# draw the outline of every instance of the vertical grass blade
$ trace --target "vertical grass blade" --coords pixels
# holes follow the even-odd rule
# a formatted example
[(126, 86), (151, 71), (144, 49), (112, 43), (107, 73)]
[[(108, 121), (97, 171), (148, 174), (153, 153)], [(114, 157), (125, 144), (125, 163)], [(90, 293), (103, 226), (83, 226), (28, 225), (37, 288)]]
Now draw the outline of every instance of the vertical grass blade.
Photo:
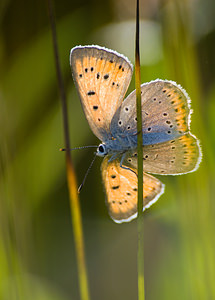
[(79, 279), (81, 299), (84, 300), (89, 300), (88, 283), (86, 265), (85, 261), (84, 244), (82, 225), (81, 217), (81, 213), (79, 199), (77, 191), (77, 186), (76, 179), (70, 155), (68, 151), (66, 151), (66, 157), (67, 175), (68, 185), (70, 200), (70, 205), (72, 222), (74, 234), (75, 243), (77, 260), (78, 264)]
[[(214, 235), (214, 210), (212, 205), (214, 194), (211, 183), (211, 179), (214, 173), (209, 167), (214, 165), (214, 157), (212, 154), (210, 131), (205, 117), (208, 106), (204, 103), (208, 103), (207, 94), (208, 88), (205, 83), (205, 74), (200, 67), (201, 59), (196, 47), (198, 44), (190, 27), (190, 21), (192, 18), (192, 13), (187, 1), (172, 1), (171, 6), (167, 6), (163, 18), (163, 32), (165, 32), (164, 49), (164, 53), (166, 53), (166, 60), (165, 64), (170, 77), (181, 83), (189, 93), (192, 100), (192, 107), (194, 110), (192, 117), (191, 130), (200, 139), (203, 150), (203, 160), (198, 171), (191, 176), (187, 175), (178, 179), (178, 196), (181, 200), (178, 206), (178, 215), (181, 234), (181, 251), (183, 254), (183, 263), (184, 277), (187, 284), (187, 299), (215, 299), (215, 288), (214, 284), (215, 276), (215, 266), (214, 248), (215, 244)], [(205, 112), (202, 111), (204, 106)]]
[[(66, 151), (66, 157), (67, 179), (69, 192), (70, 202), (71, 216), (73, 228), (75, 244), (78, 269), (79, 278), (80, 294), (82, 300), (88, 300), (90, 299), (89, 295), (87, 273), (85, 260), (84, 245), (82, 224), (81, 217), (81, 213), (77, 187), (76, 178), (72, 162), (71, 156), (69, 151)], [(68, 124), (67, 109), (66, 98), (64, 86), (60, 67), (59, 60), (58, 52), (56, 31), (52, 1), (48, 0), (48, 8), (50, 20), (54, 52), (56, 66), (56, 70), (59, 87), (61, 103), (62, 105), (63, 125), (64, 129), (64, 137), (65, 141), (66, 149), (70, 149), (69, 130)]]
[(142, 214), (143, 208), (143, 151), (142, 147), (143, 143), (142, 130), (142, 120), (141, 97), (141, 85), (140, 66), (140, 62), (139, 39), (139, 0), (137, 0), (136, 7), (136, 38), (135, 61), (135, 77), (136, 99), (137, 123), (137, 142), (138, 164), (138, 216), (137, 220), (138, 232), (138, 255), (137, 259), (138, 269), (138, 300), (145, 300), (144, 275), (144, 245), (143, 222), (143, 212)]

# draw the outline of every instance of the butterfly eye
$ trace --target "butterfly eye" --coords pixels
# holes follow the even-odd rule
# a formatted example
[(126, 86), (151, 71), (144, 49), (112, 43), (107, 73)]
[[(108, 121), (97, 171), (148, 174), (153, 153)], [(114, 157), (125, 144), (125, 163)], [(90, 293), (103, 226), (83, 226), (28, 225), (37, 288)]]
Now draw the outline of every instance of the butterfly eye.
[(100, 156), (105, 156), (107, 153), (107, 149), (105, 144), (100, 144), (97, 149), (97, 155)]
[(99, 152), (104, 153), (104, 148), (102, 144), (100, 147), (99, 145)]

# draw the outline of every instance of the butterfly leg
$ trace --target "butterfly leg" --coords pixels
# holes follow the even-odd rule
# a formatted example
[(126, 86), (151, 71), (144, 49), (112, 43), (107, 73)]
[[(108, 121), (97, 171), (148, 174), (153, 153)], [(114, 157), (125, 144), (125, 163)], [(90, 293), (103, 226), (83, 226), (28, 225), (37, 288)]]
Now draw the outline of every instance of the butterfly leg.
[[(126, 170), (127, 170), (131, 171), (137, 175), (135, 171), (134, 171), (128, 167), (123, 166), (122, 164), (126, 155), (126, 153), (123, 153), (122, 157), (120, 161), (120, 167)], [(109, 163), (115, 160), (119, 156), (118, 152), (117, 154), (112, 155), (108, 161), (108, 163)]]
[(120, 167), (126, 170), (128, 170), (132, 172), (137, 176), (137, 173), (133, 170), (131, 168), (123, 166), (122, 164), (124, 159), (126, 155), (126, 154), (125, 152), (122, 156), (121, 160), (120, 161)]
[(140, 131), (133, 133), (132, 136), (137, 136), (141, 131), (140, 129)]
[(116, 159), (119, 155), (118, 153), (117, 153), (113, 155), (109, 158), (108, 163), (111, 162)]

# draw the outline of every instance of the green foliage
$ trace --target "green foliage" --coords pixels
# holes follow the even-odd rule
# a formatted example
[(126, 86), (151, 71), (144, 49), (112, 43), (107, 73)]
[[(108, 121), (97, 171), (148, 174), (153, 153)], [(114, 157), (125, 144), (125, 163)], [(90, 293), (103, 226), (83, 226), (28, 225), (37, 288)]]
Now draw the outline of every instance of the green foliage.
[[(58, 151), (63, 146), (62, 119), (55, 72), (51, 37), (46, 6), (41, 4), (29, 4), (17, 1), (5, 1), (0, 7), (0, 129), (0, 299), (64, 300), (79, 299), (76, 265), (67, 190), (64, 153)], [(215, 299), (215, 246), (214, 231), (215, 225), (214, 184), (215, 124), (214, 120), (215, 98), (214, 54), (210, 52), (215, 42), (215, 28), (213, 16), (214, 2), (209, 0), (196, 2), (175, 0), (152, 6), (150, 1), (144, 1), (143, 13), (144, 19), (141, 26), (142, 48), (147, 59), (143, 61), (141, 77), (143, 82), (159, 78), (175, 80), (186, 89), (192, 100), (193, 113), (191, 127), (193, 133), (200, 138), (203, 151), (203, 160), (197, 172), (181, 176), (158, 178), (167, 185), (165, 193), (154, 206), (144, 213), (145, 277), (146, 299), (186, 299)], [(68, 98), (72, 147), (98, 143), (88, 126), (72, 81), (69, 64), (69, 50), (77, 44), (99, 44), (121, 52), (134, 62), (134, 36), (135, 20), (131, 18), (135, 13), (135, 1), (108, 1), (84, 1), (56, 2), (57, 30), (61, 64)], [(81, 201), (90, 287), (92, 299), (135, 299), (137, 295), (136, 257), (137, 245), (136, 220), (128, 224), (116, 225), (109, 219), (105, 205), (105, 198), (102, 188), (99, 166), (101, 161), (99, 157), (81, 193)], [(81, 182), (93, 155), (92, 150), (73, 152), (79, 182)], [(148, 44), (156, 45), (156, 52), (148, 51)], [(133, 80), (130, 90), (134, 88)]]

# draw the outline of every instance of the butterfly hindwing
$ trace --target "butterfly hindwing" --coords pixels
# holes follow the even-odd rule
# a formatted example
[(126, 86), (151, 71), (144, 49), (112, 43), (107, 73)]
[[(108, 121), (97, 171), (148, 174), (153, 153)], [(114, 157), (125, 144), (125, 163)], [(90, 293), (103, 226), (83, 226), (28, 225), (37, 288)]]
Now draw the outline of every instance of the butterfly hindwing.
[[(189, 123), (190, 113), (189, 98), (187, 94), (180, 86), (173, 82), (162, 80), (155, 80), (141, 86), (142, 101), (143, 143), (145, 145), (158, 143), (170, 140), (182, 135), (189, 130)], [(133, 91), (124, 101), (114, 116), (111, 126), (111, 131), (114, 137), (118, 137), (128, 135), (134, 140), (134, 145), (136, 142), (136, 128), (137, 124), (136, 113), (136, 91)]]
[[(178, 138), (165, 142), (156, 144), (143, 146), (143, 165), (144, 171), (155, 174), (172, 175), (183, 174), (191, 172), (196, 170), (201, 160), (201, 151), (198, 140), (192, 134), (188, 133)], [(124, 163), (128, 166), (137, 167), (137, 149), (130, 151), (125, 156)]]
[(72, 49), (70, 56), (70, 62), (74, 79), (86, 117), (93, 132), (99, 139), (103, 141), (110, 137), (110, 123), (115, 112), (121, 104), (130, 83), (132, 75), (132, 66), (128, 59), (121, 55), (113, 51), (96, 46), (86, 46), (82, 47), (80, 46)]
[[(106, 201), (109, 213), (112, 219), (117, 223), (128, 222), (133, 219), (137, 216), (137, 175), (130, 170), (120, 167), (120, 161), (118, 160), (109, 161), (110, 157), (105, 157), (102, 163), (101, 169), (103, 181), (107, 197)], [(143, 178), (143, 193), (144, 209), (150, 207), (159, 197), (163, 193), (164, 189), (164, 185), (156, 178), (148, 174), (144, 173)]]

